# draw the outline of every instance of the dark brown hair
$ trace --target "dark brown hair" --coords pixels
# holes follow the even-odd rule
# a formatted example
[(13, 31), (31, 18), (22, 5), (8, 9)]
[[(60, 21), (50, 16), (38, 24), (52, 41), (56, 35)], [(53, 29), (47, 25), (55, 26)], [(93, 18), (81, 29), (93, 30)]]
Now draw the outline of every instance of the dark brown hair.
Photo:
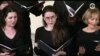
[(56, 23), (52, 32), (53, 39), (53, 43), (56, 47), (60, 45), (65, 41), (67, 41), (69, 37), (68, 30), (63, 26), (58, 23), (57, 24)]
[[(53, 39), (52, 37), (53, 41), (53, 43), (56, 47), (60, 45), (65, 39), (66, 41), (65, 37), (66, 38), (68, 34), (67, 35), (67, 30), (63, 27), (58, 19), (58, 17), (59, 19), (58, 14), (55, 8), (56, 7), (54, 7), (50, 5), (46, 6), (43, 10), (42, 15), (44, 18), (44, 14), (49, 11), (50, 12), (54, 12), (57, 16), (56, 22), (53, 29), (52, 34)], [(44, 26), (46, 26), (46, 23), (43, 19)]]
[[(54, 12), (57, 16), (57, 12), (53, 6), (49, 5), (48, 5), (45, 7), (44, 8), (42, 12), (42, 17), (44, 17), (44, 14), (47, 12)], [(45, 21), (44, 20), (43, 18), (43, 23), (45, 27), (47, 25)]]
[(2, 28), (4, 28), (5, 24), (6, 24), (5, 19), (7, 16), (9, 12), (16, 12), (17, 14), (17, 19), (18, 17), (17, 22), (14, 28), (17, 30), (21, 29), (20, 19), (18, 11), (13, 7), (12, 6), (8, 6), (6, 7), (1, 11), (1, 15), (0, 26)]

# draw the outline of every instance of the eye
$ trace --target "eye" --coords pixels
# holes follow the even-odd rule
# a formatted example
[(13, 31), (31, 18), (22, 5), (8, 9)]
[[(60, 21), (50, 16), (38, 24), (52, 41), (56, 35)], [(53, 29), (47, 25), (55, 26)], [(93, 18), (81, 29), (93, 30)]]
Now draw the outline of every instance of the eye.
[(52, 16), (52, 18), (55, 18), (55, 16)]
[(49, 19), (49, 17), (44, 18), (47, 19)]
[(55, 15), (53, 16), (51, 17), (55, 19), (58, 17)]
[(7, 18), (10, 19), (12, 19), (12, 17)]
[(14, 18), (17, 18), (17, 16), (14, 16)]

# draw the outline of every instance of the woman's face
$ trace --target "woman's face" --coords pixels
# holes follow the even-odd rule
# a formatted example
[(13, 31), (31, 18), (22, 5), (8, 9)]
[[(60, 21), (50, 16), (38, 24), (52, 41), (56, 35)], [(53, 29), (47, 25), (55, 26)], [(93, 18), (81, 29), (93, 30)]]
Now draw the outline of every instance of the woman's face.
[(18, 16), (17, 18), (17, 13), (15, 12), (9, 12), (6, 17), (5, 19), (6, 25), (7, 26), (14, 27), (16, 24), (17, 20)]
[(57, 18), (57, 15), (53, 12), (48, 11), (48, 13), (47, 11), (44, 15), (44, 21), (46, 22), (47, 26), (54, 26)]
[(94, 25), (97, 25), (99, 22), (99, 15), (95, 14), (92, 14), (92, 17), (88, 19), (88, 24), (96, 26)]

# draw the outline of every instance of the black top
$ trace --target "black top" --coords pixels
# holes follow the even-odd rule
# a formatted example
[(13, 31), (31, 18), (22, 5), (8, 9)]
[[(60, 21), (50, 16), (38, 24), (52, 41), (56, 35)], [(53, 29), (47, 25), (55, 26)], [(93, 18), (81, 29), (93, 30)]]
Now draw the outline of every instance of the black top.
[[(16, 32), (16, 34), (13, 39), (10, 39), (5, 35), (4, 31), (0, 28), (0, 44), (2, 44), (7, 46), (13, 49), (13, 48), (16, 48), (16, 51), (15, 51), (17, 53), (16, 56), (21, 56), (24, 52), (21, 51), (21, 52), (19, 52), (20, 50), (19, 48), (21, 48), (21, 50), (24, 50), (25, 48), (28, 48), (24, 46), (29, 45), (31, 47), (32, 42), (31, 44), (29, 38), (27, 38), (24, 33), (22, 33), (18, 31)], [(22, 48), (21, 47), (22, 47)], [(24, 47), (25, 47), (25, 48)], [(29, 48), (29, 47), (28, 47)], [(32, 49), (32, 48), (31, 49)]]
[[(36, 43), (38, 40), (41, 40), (51, 47), (55, 49), (57, 49), (60, 45), (56, 47), (57, 46), (53, 45), (52, 34), (51, 32), (53, 31), (48, 31), (44, 29), (46, 28), (43, 27), (41, 27), (36, 30), (35, 39)], [(41, 56), (47, 56), (49, 55), (41, 50), (42, 51), (40, 51), (40, 50), (36, 52)], [(60, 44), (62, 44), (69, 39), (67, 38), (65, 39), (64, 39), (63, 43)]]
[(79, 47), (80, 46), (84, 46), (86, 50), (86, 54), (84, 55), (89, 56), (100, 56), (100, 52), (96, 52), (95, 49), (97, 45), (96, 39), (98, 41), (100, 41), (100, 30), (90, 33), (85, 32), (82, 30), (81, 29), (78, 33), (78, 39), (77, 37)]

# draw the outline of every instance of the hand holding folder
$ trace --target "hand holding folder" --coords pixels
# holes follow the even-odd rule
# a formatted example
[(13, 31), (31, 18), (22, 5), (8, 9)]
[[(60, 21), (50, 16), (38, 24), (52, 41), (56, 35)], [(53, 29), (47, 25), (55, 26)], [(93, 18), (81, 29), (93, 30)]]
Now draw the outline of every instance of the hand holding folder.
[(15, 48), (10, 48), (10, 47), (3, 44), (0, 44), (0, 52), (10, 52), (10, 53), (14, 52), (23, 53), (21, 52), (26, 53), (29, 51), (29, 45), (26, 45)]
[(0, 44), (0, 52), (12, 52), (17, 48), (11, 48), (3, 44)]

